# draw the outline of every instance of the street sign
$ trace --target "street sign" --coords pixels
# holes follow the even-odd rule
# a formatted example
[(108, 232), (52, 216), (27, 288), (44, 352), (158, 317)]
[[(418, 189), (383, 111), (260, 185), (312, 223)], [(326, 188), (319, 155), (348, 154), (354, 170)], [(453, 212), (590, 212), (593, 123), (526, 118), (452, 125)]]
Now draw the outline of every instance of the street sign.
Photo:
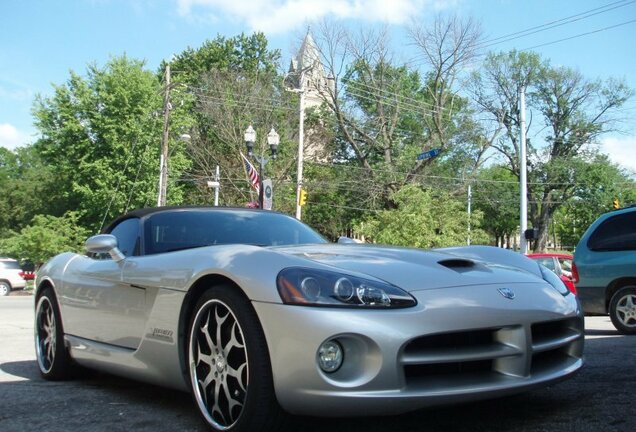
[(435, 157), (440, 153), (440, 149), (433, 149), (422, 153), (417, 156), (417, 160), (423, 160)]
[(263, 185), (263, 209), (268, 210), (272, 210), (273, 198), (273, 192), (272, 183), (271, 179), (264, 179), (262, 183)]

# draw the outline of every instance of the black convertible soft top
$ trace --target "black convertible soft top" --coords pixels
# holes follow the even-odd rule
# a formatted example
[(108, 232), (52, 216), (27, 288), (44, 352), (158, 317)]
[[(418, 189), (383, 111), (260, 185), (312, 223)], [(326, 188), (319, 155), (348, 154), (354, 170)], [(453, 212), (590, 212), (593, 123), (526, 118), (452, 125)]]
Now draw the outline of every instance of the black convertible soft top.
[(115, 219), (108, 225), (102, 229), (101, 233), (103, 234), (111, 232), (114, 227), (124, 220), (134, 218), (143, 218), (149, 215), (166, 211), (185, 210), (191, 209), (196, 210), (201, 210), (220, 211), (231, 210), (254, 211), (260, 212), (260, 209), (254, 209), (238, 207), (220, 207), (196, 205), (190, 206), (174, 206), (150, 207), (133, 210)]

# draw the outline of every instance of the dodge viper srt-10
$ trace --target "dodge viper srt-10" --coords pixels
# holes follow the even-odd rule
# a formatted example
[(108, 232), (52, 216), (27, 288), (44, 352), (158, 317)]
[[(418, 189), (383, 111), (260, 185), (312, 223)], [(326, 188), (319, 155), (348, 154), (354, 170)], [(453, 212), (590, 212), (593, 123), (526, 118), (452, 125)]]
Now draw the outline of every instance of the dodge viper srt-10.
[(354, 244), (346, 239), (332, 245), (306, 225), (286, 215), (262, 210), (197, 207), (165, 207), (132, 211), (120, 217), (101, 233), (86, 240), (87, 254), (63, 253), (53, 258), (37, 272), (35, 308), (35, 346), (40, 373), (49, 380), (68, 378), (75, 364), (192, 393), (197, 408), (213, 431), (276, 431), (289, 414), (334, 417), (395, 414), (432, 406), (507, 395), (551, 384), (570, 376), (583, 366), (583, 315), (577, 299), (555, 274), (522, 255), (494, 247), (478, 246), (430, 250)]

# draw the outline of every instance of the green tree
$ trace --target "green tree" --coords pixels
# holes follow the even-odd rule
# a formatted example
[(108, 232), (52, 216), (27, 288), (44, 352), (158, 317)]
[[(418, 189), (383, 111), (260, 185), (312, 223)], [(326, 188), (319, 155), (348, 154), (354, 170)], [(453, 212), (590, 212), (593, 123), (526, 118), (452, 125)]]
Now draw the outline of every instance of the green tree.
[[(439, 191), (424, 190), (414, 184), (404, 187), (393, 195), (392, 199), (396, 202), (397, 208), (393, 210), (382, 210), (358, 224), (356, 231), (377, 243), (424, 248), (455, 246), (467, 243), (468, 233), (468, 216), (465, 202), (453, 198), (450, 194)], [(488, 242), (488, 235), (479, 228), (470, 230), (471, 244), (484, 244)], [(479, 212), (473, 212), (470, 223), (474, 226), (479, 226), (482, 216)]]
[(56, 203), (48, 198), (55, 192), (54, 180), (55, 176), (51, 168), (42, 163), (32, 146), (26, 146), (12, 151), (0, 147), (0, 189), (2, 193), (0, 197), (0, 238), (8, 235), (9, 231), (17, 231), (29, 224), (35, 215), (41, 213), (53, 213), (61, 210), (55, 207)]
[[(405, 185), (414, 184), (431, 186), (427, 176), (453, 173), (453, 177), (468, 176), (480, 165), (484, 151), (490, 144), (489, 134), (473, 121), (469, 101), (459, 95), (458, 77), (475, 56), (475, 44), (479, 37), (479, 30), (472, 22), (438, 18), (430, 27), (413, 26), (410, 30), (411, 39), (420, 51), (422, 62), (427, 68), (423, 73), (412, 66), (397, 63), (394, 59), (386, 31), (363, 31), (358, 38), (346, 30), (327, 24), (322, 26), (317, 40), (327, 75), (333, 78), (333, 85), (324, 87), (320, 93), (327, 108), (323, 123), (332, 126), (337, 148), (331, 159), (341, 167), (345, 162), (353, 173), (352, 179), (364, 177), (367, 188), (352, 205), (359, 208), (384, 209), (395, 207), (391, 197)], [(417, 154), (434, 149), (440, 150), (437, 157), (417, 160)]]
[[(77, 210), (82, 225), (96, 231), (107, 221), (127, 209), (151, 205), (156, 201), (159, 152), (162, 133), (162, 87), (154, 74), (144, 69), (144, 62), (123, 56), (113, 58), (103, 67), (89, 66), (85, 77), (72, 72), (66, 84), (54, 86), (54, 94), (50, 97), (37, 97), (33, 111), (40, 137), (34, 145), (38, 155), (55, 173), (54, 185), (57, 191), (47, 198), (58, 203), (56, 208)], [(177, 179), (186, 164), (181, 148), (175, 144), (171, 157), (170, 176)], [(176, 204), (183, 200), (179, 185), (169, 187), (169, 202)]]
[(578, 71), (564, 67), (554, 67), (534, 53), (521, 53), (514, 51), (508, 53), (490, 54), (479, 71), (474, 74), (471, 86), (476, 103), (496, 121), (503, 125), (505, 132), (494, 146), (506, 158), (513, 173), (519, 178), (519, 128), (518, 89), (525, 86), (528, 96), (529, 120), (534, 112), (540, 115), (544, 125), (543, 141), (528, 140), (528, 190), (529, 216), (533, 226), (539, 229), (539, 235), (534, 247), (535, 251), (543, 251), (546, 246), (552, 217), (559, 207), (575, 196), (576, 185), (584, 179), (585, 166), (594, 158), (595, 152), (591, 145), (603, 134), (616, 128), (617, 110), (634, 94), (624, 83), (613, 79), (592, 81), (585, 79)]
[(74, 212), (69, 212), (61, 217), (46, 215), (36, 215), (30, 225), (24, 228), (18, 233), (0, 242), (0, 252), (24, 260), (33, 262), (38, 266), (57, 254), (68, 251), (73, 252), (80, 252), (89, 232), (78, 224), (79, 220), (78, 214)]
[(574, 186), (572, 197), (555, 212), (553, 235), (557, 236), (564, 248), (572, 250), (577, 244), (585, 230), (603, 213), (613, 210), (613, 201), (617, 198), (622, 207), (636, 203), (636, 182), (623, 169), (609, 161), (607, 155), (597, 155), (589, 162), (581, 161), (573, 168), (579, 172), (578, 181)]
[(517, 232), (519, 224), (519, 181), (505, 166), (494, 166), (480, 170), (472, 188), (474, 208), (481, 211), (483, 215), (481, 226), (495, 241), (496, 245), (501, 246), (512, 247), (510, 240), (513, 235)]
[(277, 209), (284, 210), (292, 207), (294, 194), (289, 182), (293, 145), (291, 141), (298, 121), (292, 123), (293, 113), (290, 103), (292, 97), (281, 89), (282, 78), (278, 73), (278, 63), (281, 52), (269, 48), (267, 39), (262, 33), (244, 34), (229, 38), (218, 36), (195, 49), (187, 48), (170, 62), (174, 71), (173, 80), (192, 97), (186, 103), (192, 116), (192, 140), (188, 146), (188, 152), (192, 165), (185, 175), (189, 186), (188, 202), (211, 202), (211, 192), (206, 182), (214, 178), (216, 166), (220, 166), (224, 184), (220, 191), (221, 205), (240, 205), (257, 199), (247, 180), (244, 163), (240, 152), (246, 153), (243, 137), (244, 130), (252, 123), (258, 134), (255, 152), (260, 155), (261, 151), (270, 152), (266, 144), (266, 136), (271, 127), (275, 127), (281, 138), (278, 160), (269, 162), (266, 168), (266, 176), (274, 179), (275, 205)]

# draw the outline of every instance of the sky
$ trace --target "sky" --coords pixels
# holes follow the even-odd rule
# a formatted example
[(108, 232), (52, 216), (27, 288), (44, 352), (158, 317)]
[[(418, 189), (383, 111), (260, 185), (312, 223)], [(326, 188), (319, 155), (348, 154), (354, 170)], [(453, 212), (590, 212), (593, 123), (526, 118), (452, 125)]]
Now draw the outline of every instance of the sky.
[[(544, 26), (528, 36), (497, 40), (488, 48), (497, 51), (532, 48), (554, 64), (574, 68), (590, 79), (621, 78), (636, 90), (636, 57), (633, 46), (636, 42), (636, 0), (270, 0), (0, 0), (0, 145), (11, 149), (29, 144), (37, 139), (31, 109), (36, 95), (50, 96), (54, 84), (63, 84), (69, 77), (69, 71), (85, 74), (87, 64), (105, 65), (110, 56), (123, 54), (145, 60), (149, 69), (156, 70), (161, 61), (190, 47), (196, 48), (220, 34), (229, 37), (245, 32), (264, 31), (271, 47), (281, 49), (284, 66), (288, 63), (301, 36), (313, 21), (326, 18), (356, 29), (387, 24), (402, 59), (415, 63), (416, 54), (406, 42), (406, 27), (413, 22), (426, 22), (438, 13), (454, 13), (461, 17), (472, 17), (480, 22), (486, 41), (538, 26)], [(601, 148), (614, 161), (636, 172), (636, 96), (620, 111), (622, 132), (604, 136)], [(568, 24), (562, 20), (573, 16)]]

